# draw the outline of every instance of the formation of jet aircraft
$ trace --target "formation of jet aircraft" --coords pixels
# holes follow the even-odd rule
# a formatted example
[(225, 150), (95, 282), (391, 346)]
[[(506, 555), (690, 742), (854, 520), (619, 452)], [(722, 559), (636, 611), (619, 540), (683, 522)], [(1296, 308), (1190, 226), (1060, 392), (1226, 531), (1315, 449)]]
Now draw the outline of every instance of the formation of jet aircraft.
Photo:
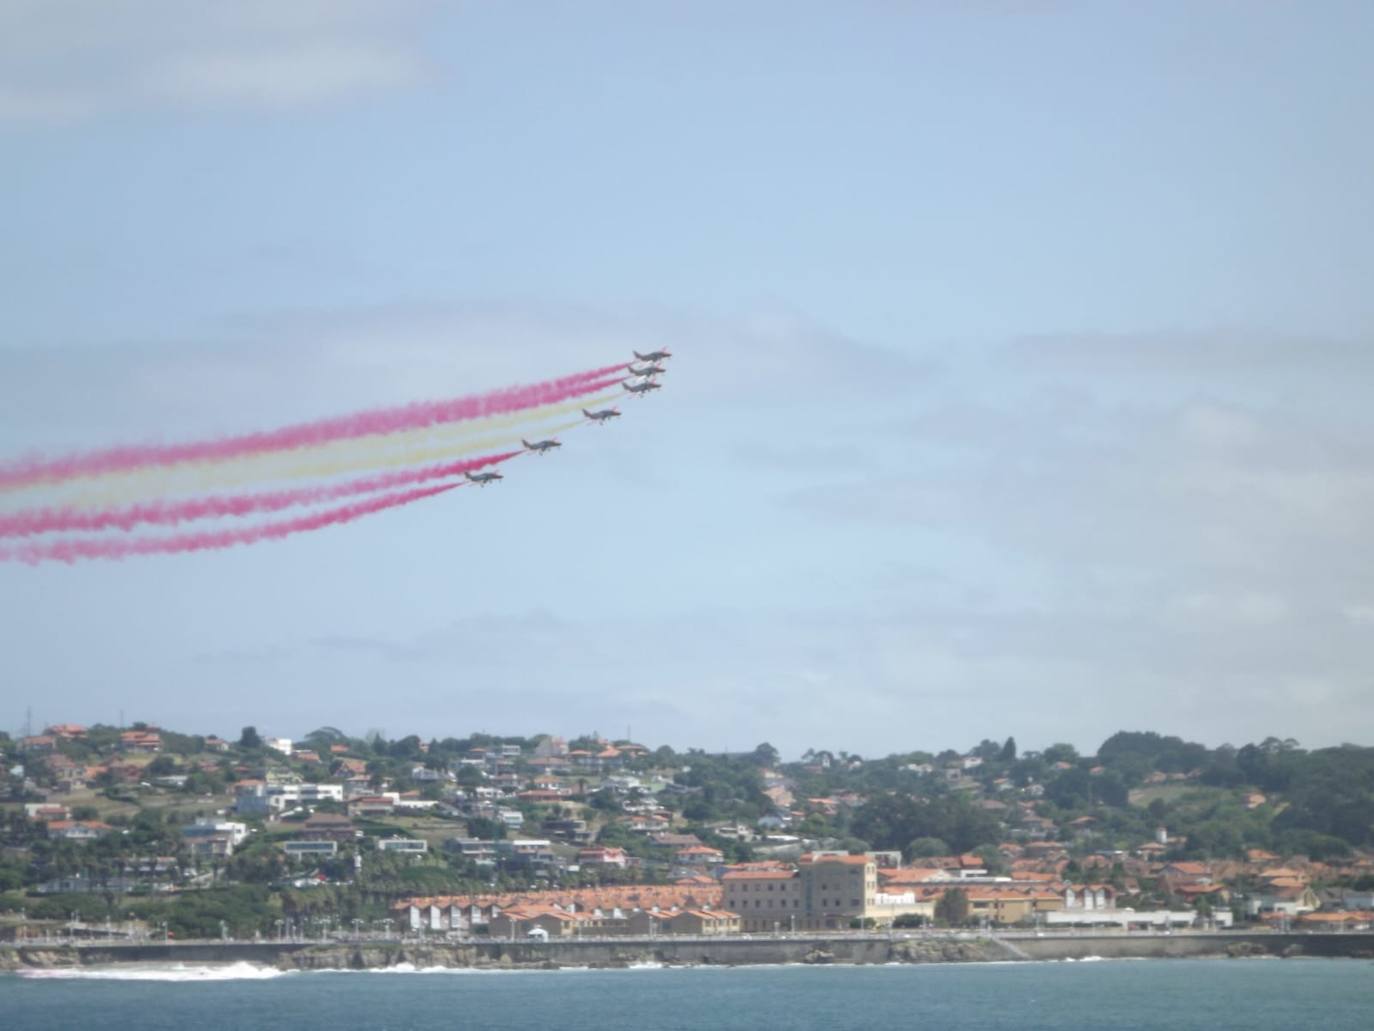
[(632, 395), (642, 397), (655, 390), (661, 389), (662, 385), (656, 378), (667, 371), (661, 363), (671, 357), (671, 353), (665, 349), (652, 351), (646, 354), (633, 350), (634, 357), (642, 364), (638, 365), (631, 363), (627, 368), (628, 376), (622, 383), (623, 389)]
[[(623, 389), (633, 396), (644, 396), (663, 387), (656, 379), (666, 372), (662, 362), (672, 356), (668, 350), (656, 350), (645, 354), (633, 352), (635, 358), (640, 364), (630, 363), (626, 366), (627, 376), (622, 382)], [(531, 441), (522, 438), (521, 443), (526, 451), (540, 456), (563, 445), (554, 438)], [(621, 417), (621, 413), (615, 406), (599, 410), (582, 409), (582, 413), (586, 419), (595, 424), (603, 424), (612, 419)], [(505, 478), (498, 472), (464, 473), (469, 482), (483, 487)]]

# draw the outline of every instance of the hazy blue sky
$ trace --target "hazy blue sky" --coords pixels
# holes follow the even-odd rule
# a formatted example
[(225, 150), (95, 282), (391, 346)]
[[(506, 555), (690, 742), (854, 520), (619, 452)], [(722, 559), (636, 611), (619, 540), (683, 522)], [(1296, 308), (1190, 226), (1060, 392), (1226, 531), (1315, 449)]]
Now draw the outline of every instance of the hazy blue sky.
[(599, 731), (684, 747), (885, 750), (971, 745), (985, 736), (1090, 747), (1122, 726), (1238, 743), (1273, 733), (1313, 744), (1374, 740), (1374, 412), (1374, 134), (1374, 6), (1366, 3), (433, 3), (0, 0), (0, 455), (228, 432), (542, 378), (666, 344), (678, 354), (665, 389), (610, 427), (576, 432), (556, 457), (517, 463), (500, 489), (459, 493), (349, 526), (250, 549), (76, 567), (0, 565), (0, 723), (131, 719), (204, 732), (301, 734), (321, 724), (428, 735)]

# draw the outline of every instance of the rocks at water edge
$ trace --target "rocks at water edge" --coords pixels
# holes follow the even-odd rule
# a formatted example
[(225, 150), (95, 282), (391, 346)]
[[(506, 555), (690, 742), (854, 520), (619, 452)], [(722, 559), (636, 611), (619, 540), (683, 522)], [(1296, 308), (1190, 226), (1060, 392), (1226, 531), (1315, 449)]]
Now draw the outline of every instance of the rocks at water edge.
[(988, 960), (988, 954), (982, 943), (975, 941), (944, 939), (913, 939), (894, 943), (890, 950), (890, 962), (915, 963), (974, 962)]

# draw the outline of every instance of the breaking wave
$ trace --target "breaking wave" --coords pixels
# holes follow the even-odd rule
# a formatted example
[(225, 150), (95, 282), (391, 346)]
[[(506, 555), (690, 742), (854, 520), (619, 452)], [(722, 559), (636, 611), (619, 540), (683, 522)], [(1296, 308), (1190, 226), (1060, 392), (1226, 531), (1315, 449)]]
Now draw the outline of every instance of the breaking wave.
[(225, 964), (133, 964), (103, 967), (70, 967), (22, 970), (18, 972), (22, 978), (37, 980), (100, 980), (123, 981), (190, 982), (247, 980), (264, 980), (284, 976), (290, 972), (246, 962), (236, 962)]

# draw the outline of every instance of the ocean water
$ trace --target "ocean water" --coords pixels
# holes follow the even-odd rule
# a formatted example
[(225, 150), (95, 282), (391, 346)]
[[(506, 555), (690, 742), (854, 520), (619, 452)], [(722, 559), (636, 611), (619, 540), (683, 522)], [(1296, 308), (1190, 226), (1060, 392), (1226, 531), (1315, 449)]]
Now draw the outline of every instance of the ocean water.
[(373, 1031), (557, 1028), (561, 1031), (736, 1029), (936, 1028), (947, 1031), (1132, 1029), (1286, 1031), (1318, 1027), (1323, 1031), (1370, 1031), (1374, 1026), (1374, 962), (1355, 960), (1150, 960), (867, 967), (648, 968), (531, 972), (413, 971), (278, 973), (241, 964), (215, 968), (184, 966), (0, 975), (0, 1027), (19, 1031), (98, 1028), (102, 1031), (196, 1031), (215, 1028), (366, 1029)]

